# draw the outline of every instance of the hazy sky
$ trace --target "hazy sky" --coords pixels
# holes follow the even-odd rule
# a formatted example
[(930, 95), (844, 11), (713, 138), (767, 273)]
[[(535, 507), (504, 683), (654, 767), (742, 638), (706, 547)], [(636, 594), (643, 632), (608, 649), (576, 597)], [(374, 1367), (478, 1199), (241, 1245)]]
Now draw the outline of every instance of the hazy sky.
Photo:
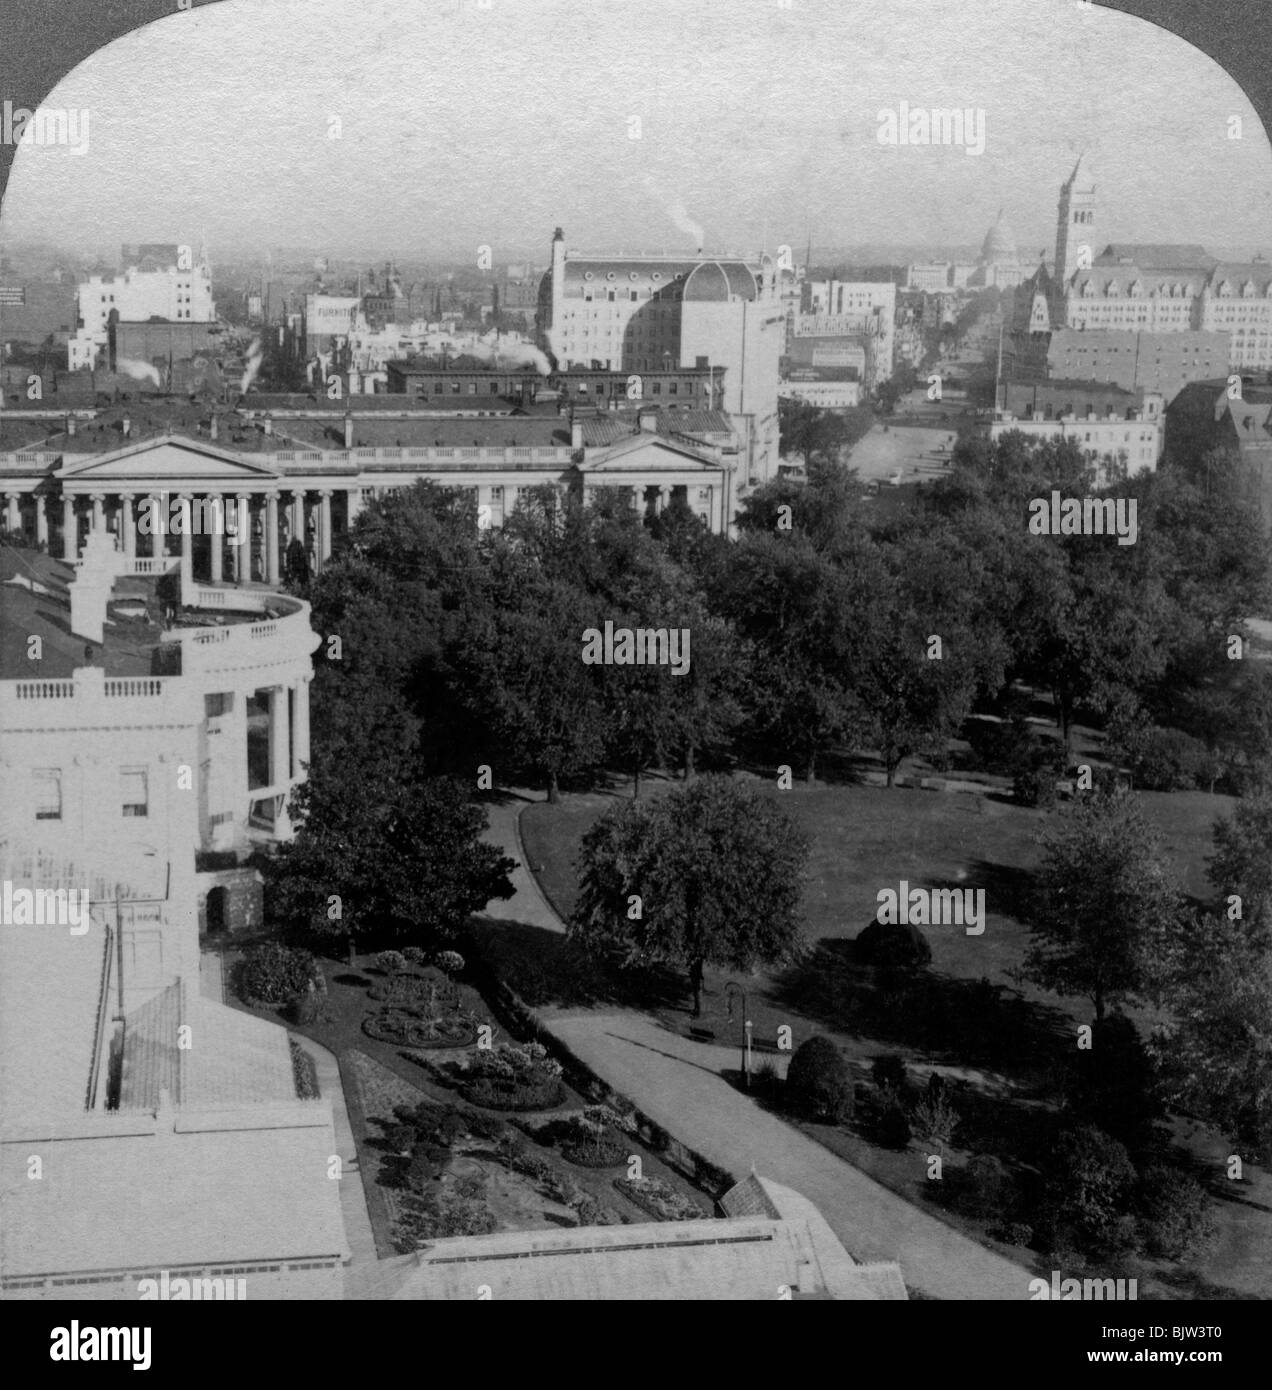
[[(89, 150), (19, 148), (0, 219), (0, 235), (101, 247), (124, 241), (196, 241), (205, 233), (214, 259), (278, 243), (348, 252), (465, 258), (490, 243), (496, 261), (529, 253), (545, 260), (554, 225), (563, 224), (569, 246), (693, 250), (668, 208), (678, 200), (714, 249), (803, 244), (809, 230), (820, 245), (978, 242), (1002, 205), (1023, 257), (1053, 246), (1057, 188), (1084, 149), (1098, 176), (1101, 240), (1201, 241), (1213, 249), (1272, 250), (1272, 152), (1255, 112), (1232, 79), (1200, 51), (1132, 16), (1049, 0), (778, 0), (230, 0), (165, 19), (105, 47), (63, 80), (45, 105), (89, 110)], [(986, 150), (880, 145), (878, 112), (900, 103), (984, 110)], [(1240, 116), (1245, 138), (1227, 139), (1229, 117)], [(630, 117), (640, 117), (640, 139), (629, 138)]]

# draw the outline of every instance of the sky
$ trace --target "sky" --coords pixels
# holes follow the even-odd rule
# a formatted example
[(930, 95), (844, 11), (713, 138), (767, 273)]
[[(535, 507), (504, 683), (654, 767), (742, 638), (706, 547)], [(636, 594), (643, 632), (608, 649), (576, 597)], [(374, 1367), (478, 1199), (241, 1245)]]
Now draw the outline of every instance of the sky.
[[(125, 241), (206, 242), (214, 262), (278, 246), (461, 261), (490, 245), (494, 262), (528, 256), (545, 263), (555, 225), (579, 248), (694, 251), (699, 238), (718, 251), (815, 245), (978, 244), (1001, 207), (1024, 260), (1053, 249), (1058, 187), (1084, 150), (1096, 175), (1100, 241), (1200, 242), (1216, 252), (1272, 252), (1272, 152), (1257, 115), (1235, 82), (1200, 50), (1134, 16), (1052, 0), (639, 0), (227, 0), (152, 23), (97, 52), (62, 81), (44, 105), (90, 112), (87, 149), (19, 147), (0, 217), (0, 240), (50, 239), (71, 249), (109, 248)], [(985, 148), (880, 144), (880, 111), (908, 106), (983, 111)], [(1241, 118), (1242, 139), (1229, 139), (1230, 117)]]

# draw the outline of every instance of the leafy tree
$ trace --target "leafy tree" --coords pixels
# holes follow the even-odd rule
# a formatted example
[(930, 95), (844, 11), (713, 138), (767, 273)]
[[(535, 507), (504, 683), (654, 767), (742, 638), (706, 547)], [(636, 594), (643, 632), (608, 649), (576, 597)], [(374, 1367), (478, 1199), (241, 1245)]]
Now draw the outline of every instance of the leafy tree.
[(1124, 794), (1098, 792), (1083, 796), (1042, 840), (1043, 854), (1030, 913), (1031, 940), (1022, 973), (1035, 984), (1063, 995), (1085, 995), (1092, 1000), (1097, 1021), (1103, 1021), (1108, 1004), (1152, 996), (1181, 906), (1180, 893), (1168, 874), (1155, 830), (1146, 821), (1135, 798)]
[(787, 1075), (784, 1093), (795, 1110), (810, 1120), (838, 1124), (851, 1117), (855, 1090), (848, 1067), (838, 1047), (828, 1037), (816, 1035), (804, 1041), (792, 1056)]
[[(823, 409), (803, 402), (782, 400), (779, 403), (779, 450), (785, 457), (795, 452), (803, 456), (807, 468), (815, 458), (837, 460), (840, 448), (854, 439), (853, 423), (837, 412)], [(862, 429), (855, 437), (859, 438), (866, 430)]]
[(571, 935), (593, 954), (619, 953), (627, 963), (661, 960), (688, 968), (695, 1017), (700, 1015), (704, 967), (709, 963), (741, 969), (791, 959), (800, 948), (802, 875), (809, 848), (808, 839), (771, 798), (724, 776), (708, 775), (672, 790), (651, 802), (626, 802), (607, 813), (583, 838), (579, 897), (570, 925)]
[(1058, 1135), (1046, 1161), (1044, 1177), (1045, 1203), (1042, 1222), (1051, 1248), (1075, 1248), (1099, 1254), (1128, 1244), (1123, 1218), (1129, 1214), (1137, 1176), (1125, 1147), (1097, 1127), (1087, 1125), (1064, 1130)]
[(1208, 863), (1208, 876), (1215, 889), (1226, 898), (1232, 894), (1240, 897), (1241, 920), (1272, 926), (1272, 790), (1263, 790), (1239, 802), (1232, 815), (1217, 820), (1213, 830), (1214, 852)]
[(282, 578), (286, 588), (294, 593), (305, 594), (311, 575), (308, 553), (302, 541), (298, 538), (293, 538), (288, 544), (284, 557)]
[(1211, 1122), (1232, 1140), (1265, 1159), (1272, 1157), (1272, 972), (1266, 951), (1239, 922), (1217, 915), (1194, 918), (1173, 958), (1172, 976), (1163, 996), (1171, 1018), (1152, 1035), (1148, 1046), (1164, 1076), (1167, 1096), (1171, 1103)]

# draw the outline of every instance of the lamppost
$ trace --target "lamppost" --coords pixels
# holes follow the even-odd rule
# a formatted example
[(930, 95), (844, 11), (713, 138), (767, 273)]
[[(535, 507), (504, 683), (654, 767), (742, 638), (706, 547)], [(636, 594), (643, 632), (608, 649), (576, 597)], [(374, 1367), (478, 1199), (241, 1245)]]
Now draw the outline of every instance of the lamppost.
[(735, 982), (729, 980), (724, 989), (727, 1000), (727, 1017), (732, 1020), (734, 999), (735, 995), (740, 997), (742, 1015), (744, 1023), (744, 1037), (742, 1047), (742, 1068), (745, 1088), (750, 1089), (751, 1068), (752, 1021), (748, 1018), (747, 996), (745, 990)]

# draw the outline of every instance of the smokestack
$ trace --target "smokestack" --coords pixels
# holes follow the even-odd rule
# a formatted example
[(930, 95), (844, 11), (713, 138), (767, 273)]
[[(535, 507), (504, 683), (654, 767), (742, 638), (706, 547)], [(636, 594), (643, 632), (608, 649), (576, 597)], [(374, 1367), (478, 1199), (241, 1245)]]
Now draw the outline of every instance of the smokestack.
[(353, 445), (353, 419), (350, 411), (347, 410), (344, 417), (344, 446), (346, 450), (352, 449)]

